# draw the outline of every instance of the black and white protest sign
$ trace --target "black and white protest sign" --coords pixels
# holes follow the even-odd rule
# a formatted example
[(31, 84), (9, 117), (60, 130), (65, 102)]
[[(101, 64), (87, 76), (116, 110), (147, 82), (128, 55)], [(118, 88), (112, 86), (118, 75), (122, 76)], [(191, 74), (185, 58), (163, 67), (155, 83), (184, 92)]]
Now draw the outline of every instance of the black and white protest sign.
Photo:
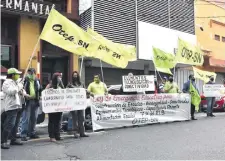
[(44, 112), (46, 113), (61, 112), (79, 110), (83, 110), (87, 107), (86, 90), (83, 88), (68, 88), (64, 89), (47, 89), (42, 92), (42, 107)]
[(206, 84), (204, 85), (203, 86), (203, 92), (205, 97), (224, 97), (225, 95), (225, 89), (224, 85), (220, 84)]
[(123, 81), (123, 91), (126, 92), (136, 92), (141, 91), (139, 92), (146, 91), (153, 91), (155, 90), (154, 81), (154, 76), (152, 75), (135, 75), (129, 74), (131, 75), (125, 76), (122, 77)]
[(92, 99), (92, 105), (91, 109), (92, 113), (92, 120), (93, 130), (107, 129), (112, 128), (128, 126), (150, 124), (162, 122), (182, 121), (190, 119), (190, 108), (191, 100), (189, 94), (147, 94), (141, 95), (118, 95), (98, 96)]

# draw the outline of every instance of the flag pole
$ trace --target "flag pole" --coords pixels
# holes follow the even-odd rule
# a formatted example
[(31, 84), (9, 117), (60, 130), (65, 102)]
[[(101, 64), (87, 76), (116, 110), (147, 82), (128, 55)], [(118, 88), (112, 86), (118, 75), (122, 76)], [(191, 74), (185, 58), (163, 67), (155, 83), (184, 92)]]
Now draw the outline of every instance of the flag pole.
[(36, 51), (40, 41), (40, 36), (39, 36), (36, 44), (33, 51), (28, 63), (28, 64), (24, 73), (23, 77), (21, 81), (23, 81), (25, 78), (31, 63)]
[(102, 65), (102, 61), (100, 59), (101, 72), (102, 78), (102, 80), (105, 84), (104, 80), (103, 69)]
[(82, 56), (82, 58), (80, 67), (80, 71), (79, 72), (81, 78), (82, 75), (82, 70), (83, 66), (84, 56)]

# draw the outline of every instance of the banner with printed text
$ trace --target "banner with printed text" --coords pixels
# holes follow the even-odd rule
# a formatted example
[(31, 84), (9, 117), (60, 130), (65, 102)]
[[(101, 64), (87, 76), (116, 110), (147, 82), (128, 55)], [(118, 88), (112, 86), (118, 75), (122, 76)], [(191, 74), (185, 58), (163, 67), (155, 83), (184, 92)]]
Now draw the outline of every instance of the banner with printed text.
[(79, 110), (83, 110), (87, 107), (86, 90), (83, 88), (67, 88), (65, 89), (47, 89), (43, 91), (42, 92), (42, 108), (45, 113), (63, 112), (70, 111)]
[(216, 79), (217, 74), (213, 72), (204, 71), (197, 68), (193, 67), (194, 75), (194, 77), (204, 81), (206, 83), (211, 79), (209, 78), (213, 77), (215, 81)]
[(204, 85), (203, 86), (203, 92), (205, 97), (224, 97), (225, 95), (225, 89), (224, 85), (220, 84), (206, 84)]
[(153, 47), (153, 60), (154, 64), (156, 67), (165, 68), (170, 68), (168, 69), (174, 68), (176, 64), (175, 57), (173, 54), (167, 53), (163, 51), (160, 49)]
[(156, 94), (158, 95), (150, 94), (146, 94), (144, 95), (117, 95), (97, 96), (92, 99), (92, 105), (91, 109), (92, 115), (92, 123), (94, 131), (102, 129), (106, 129), (137, 125), (141, 125), (148, 124), (168, 122), (190, 120), (190, 94)]
[(73, 22), (68, 19), (64, 16), (54, 9), (52, 9), (49, 15), (44, 27), (40, 36), (41, 39), (46, 41), (61, 48), (74, 54), (86, 56), (91, 56), (89, 52), (86, 52), (94, 49), (98, 50), (97, 49), (99, 42), (95, 41), (93, 41), (91, 36), (89, 35), (81, 28)]
[(176, 55), (176, 59), (177, 63), (180, 63), (194, 65), (202, 66), (204, 62), (203, 54), (201, 50), (201, 49), (196, 46), (189, 43), (183, 40), (182, 41), (179, 37), (178, 42), (178, 50)]
[(154, 76), (152, 75), (130, 75), (126, 76), (122, 76), (123, 87), (123, 91), (126, 92), (137, 92), (150, 91), (154, 91), (155, 89), (154, 80)]
[(125, 68), (128, 64), (128, 62), (133, 60), (135, 55), (135, 59), (136, 57), (136, 52), (134, 56), (134, 52), (135, 46), (133, 49), (131, 46), (127, 46), (122, 44), (117, 44), (107, 39), (90, 28), (88, 28), (87, 31), (88, 34), (92, 36), (93, 40), (96, 40), (100, 42), (101, 43), (99, 46), (97, 50), (92, 50), (92, 56), (101, 60), (107, 63), (121, 68)]

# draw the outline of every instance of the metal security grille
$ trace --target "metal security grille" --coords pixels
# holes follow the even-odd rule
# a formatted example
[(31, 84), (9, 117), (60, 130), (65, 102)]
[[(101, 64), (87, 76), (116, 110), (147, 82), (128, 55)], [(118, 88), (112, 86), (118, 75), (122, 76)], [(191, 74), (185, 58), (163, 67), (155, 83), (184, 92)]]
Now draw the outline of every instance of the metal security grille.
[(161, 0), (157, 1), (149, 0), (148, 1), (140, 0), (138, 2), (138, 21), (142, 21), (144, 22), (153, 24), (168, 28), (169, 26), (168, 2), (166, 0), (160, 1)]
[(194, 13), (194, 4), (192, 0), (192, 2), (187, 0), (188, 1), (170, 0), (170, 20), (171, 28), (177, 30), (184, 32), (190, 33), (191, 34), (195, 34), (195, 30)]
[[(135, 0), (126, 1), (108, 0), (95, 0), (94, 3), (94, 20), (94, 29), (98, 32), (103, 35), (107, 38), (115, 42), (133, 45), (137, 44), (136, 43), (136, 4)], [(137, 20), (169, 28), (192, 34), (194, 34), (194, 3), (189, 1), (169, 0), (137, 0)], [(90, 17), (89, 24), (91, 24), (91, 15)], [(91, 14), (91, 9), (89, 9), (89, 13)], [(170, 19), (168, 18), (170, 14)], [(82, 22), (83, 17), (81, 17)]]
[(107, 38), (115, 42), (126, 44), (128, 44), (135, 45), (136, 41), (136, 32), (135, 11), (135, 1), (118, 1), (114, 0), (110, 1), (95, 0), (94, 3), (94, 30), (105, 36)]
[(89, 9), (85, 11), (85, 12), (81, 14), (80, 21), (80, 25), (85, 31), (88, 27), (92, 27), (91, 24), (91, 9), (93, 8), (89, 8)]

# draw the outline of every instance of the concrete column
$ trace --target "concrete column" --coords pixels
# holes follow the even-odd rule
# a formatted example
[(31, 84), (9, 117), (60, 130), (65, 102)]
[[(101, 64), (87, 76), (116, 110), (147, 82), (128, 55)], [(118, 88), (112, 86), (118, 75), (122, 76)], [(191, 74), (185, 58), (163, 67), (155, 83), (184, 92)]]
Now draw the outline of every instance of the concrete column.
[[(38, 40), (38, 38), (40, 34), (40, 24), (39, 19), (24, 17), (26, 16), (20, 18), (19, 31), (19, 58), (19, 66), (20, 70), (25, 70), (28, 64), (29, 60), (31, 56), (35, 46)], [(38, 52), (40, 51), (40, 41), (37, 48), (37, 49), (35, 52), (35, 59), (32, 60), (31, 65), (31, 66), (37, 70)]]

